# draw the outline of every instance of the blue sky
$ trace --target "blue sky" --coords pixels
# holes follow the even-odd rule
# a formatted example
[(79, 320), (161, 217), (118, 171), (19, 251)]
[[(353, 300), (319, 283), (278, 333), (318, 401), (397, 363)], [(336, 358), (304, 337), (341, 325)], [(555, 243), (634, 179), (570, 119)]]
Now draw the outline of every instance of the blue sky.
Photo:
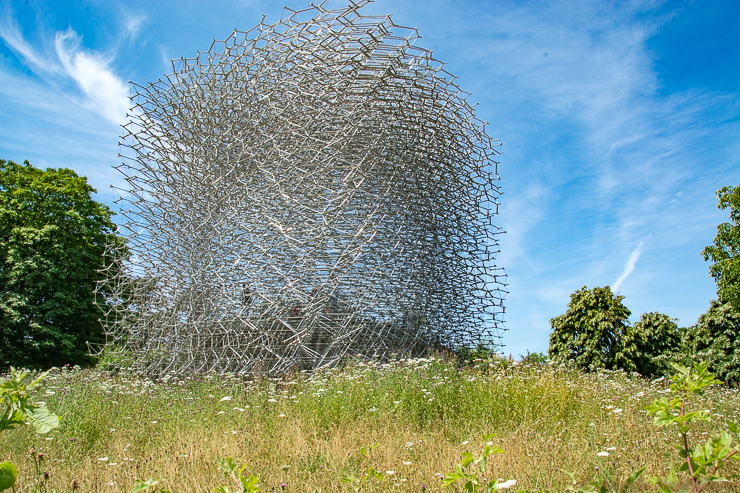
[[(434, 52), (477, 104), (476, 116), (489, 122), (487, 133), (503, 142), (499, 168), (504, 192), (498, 223), (505, 229), (498, 263), (507, 269), (510, 292), (506, 301), (506, 352), (546, 351), (551, 318), (565, 312), (570, 294), (582, 286), (613, 286), (637, 320), (642, 312), (660, 311), (678, 319), (681, 326), (693, 325), (717, 292), (700, 251), (713, 240), (717, 225), (728, 217), (716, 207), (715, 190), (740, 183), (740, 3), (734, 0), (705, 2), (587, 2), (425, 1), (381, 0), (364, 7), (367, 14), (393, 14), (395, 23), (418, 28), (422, 38), (417, 44)], [(235, 29), (248, 30), (263, 18), (270, 24), (280, 19), (283, 2), (226, 1), (124, 2), (0, 1), (0, 158), (31, 162), (38, 167), (69, 167), (88, 177), (99, 192), (97, 198), (115, 208), (110, 185), (124, 186), (113, 166), (119, 163), (118, 144), (130, 94), (128, 81), (145, 84), (171, 72), (170, 58), (190, 57), (209, 48), (213, 39), (224, 39)], [(301, 9), (307, 4), (289, 0), (288, 6)], [(345, 5), (341, 2), (329, 1), (331, 8)]]

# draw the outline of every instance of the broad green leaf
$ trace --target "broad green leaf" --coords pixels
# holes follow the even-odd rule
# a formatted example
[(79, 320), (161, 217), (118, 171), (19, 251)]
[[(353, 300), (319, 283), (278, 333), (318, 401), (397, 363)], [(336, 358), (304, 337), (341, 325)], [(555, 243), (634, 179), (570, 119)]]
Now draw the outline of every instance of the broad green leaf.
[(737, 435), (738, 434), (740, 433), (740, 427), (739, 427), (737, 422), (729, 421), (728, 420), (727, 425), (728, 429), (733, 433)]
[(455, 472), (457, 473), (447, 474), (445, 477), (443, 481), (442, 486), (445, 487), (450, 485), (459, 479), (466, 479), (464, 478), (466, 477), (459, 472)]
[(636, 481), (645, 470), (647, 466), (644, 467), (634, 472), (626, 479), (625, 484), (624, 492), (625, 491), (626, 491), (634, 481)]
[(11, 414), (7, 419), (0, 421), (0, 431), (7, 429), (12, 429), (13, 427), (25, 425), (26, 420), (22, 413), (16, 409)]
[(44, 372), (32, 382), (27, 386), (27, 390), (32, 390), (37, 385), (48, 375), (49, 371), (45, 371), (47, 372)]
[(467, 467), (473, 462), (474, 458), (472, 454), (468, 452), (467, 452), (463, 454), (461, 463), (462, 467)]
[(0, 491), (2, 491), (11, 488), (15, 483), (17, 479), (17, 470), (15, 466), (9, 461), (4, 462), (0, 463)]
[(160, 482), (157, 480), (149, 480), (145, 481), (136, 481), (131, 493), (147, 492), (150, 487), (155, 485)]
[(217, 464), (224, 473), (227, 476), (235, 473), (237, 467), (234, 461), (231, 457), (226, 457), (224, 458), (217, 458)]
[(25, 416), (26, 420), (33, 425), (37, 433), (43, 434), (48, 432), (55, 428), (59, 427), (59, 418), (48, 410), (45, 406), (31, 408), (26, 411)]

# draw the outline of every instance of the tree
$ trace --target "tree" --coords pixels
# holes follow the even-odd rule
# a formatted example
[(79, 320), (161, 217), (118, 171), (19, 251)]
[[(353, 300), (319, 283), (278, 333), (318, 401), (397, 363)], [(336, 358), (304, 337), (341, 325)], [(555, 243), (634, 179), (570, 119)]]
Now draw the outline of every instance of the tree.
[(620, 343), (620, 348), (615, 359), (616, 367), (645, 375), (657, 375), (672, 371), (669, 364), (675, 352), (679, 350), (681, 343), (681, 333), (675, 321), (667, 315), (656, 312), (642, 314), (641, 319), (632, 326), (628, 326)]
[(566, 313), (550, 320), (553, 331), (550, 336), (550, 343), (548, 354), (551, 361), (558, 363), (573, 360), (577, 367), (591, 371), (602, 368), (607, 369), (614, 369), (622, 337), (627, 329), (630, 312), (622, 303), (623, 296), (615, 296), (609, 287), (589, 289), (585, 286), (573, 293)]
[(99, 275), (98, 271), (111, 262), (105, 258), (107, 243), (124, 249), (123, 240), (115, 236), (115, 226), (111, 220), (113, 213), (108, 207), (93, 200), (90, 194), (96, 191), (87, 183), (87, 179), (68, 169), (38, 169), (26, 162), (22, 165), (0, 159), (0, 367), (15, 366), (33, 368), (45, 368), (67, 364), (89, 365), (94, 361), (88, 354), (87, 343), (102, 343), (105, 339), (99, 318), (101, 313), (95, 302), (94, 292)]
[(740, 312), (740, 187), (727, 186), (717, 191), (718, 202), (718, 209), (730, 209), (730, 223), (723, 223), (718, 226), (714, 244), (705, 248), (702, 253), (705, 260), (715, 262), (710, 268), (710, 275), (715, 279), (718, 289), (718, 298), (721, 303), (729, 302)]
[(713, 300), (710, 304), (709, 310), (704, 314), (700, 316), (696, 324), (687, 330), (683, 339), (684, 350), (687, 357), (695, 362), (702, 362), (706, 364), (710, 371), (729, 384), (737, 386), (740, 382), (740, 312), (734, 308), (731, 303)]

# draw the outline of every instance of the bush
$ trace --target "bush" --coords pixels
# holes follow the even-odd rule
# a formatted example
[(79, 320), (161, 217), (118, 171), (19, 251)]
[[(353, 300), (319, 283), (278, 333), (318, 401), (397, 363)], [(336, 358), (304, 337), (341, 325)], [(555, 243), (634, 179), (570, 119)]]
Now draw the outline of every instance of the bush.
[(696, 362), (704, 362), (710, 371), (728, 384), (737, 386), (740, 382), (740, 320), (740, 313), (736, 311), (730, 302), (722, 302), (714, 300), (710, 304), (709, 310), (698, 318), (697, 324), (687, 329), (683, 339), (684, 353), (685, 357)]
[(642, 314), (641, 319), (632, 326), (628, 326), (621, 341), (620, 348), (616, 358), (616, 367), (629, 371), (637, 372), (643, 375), (662, 375), (672, 371), (669, 365), (669, 356), (679, 349), (681, 342), (681, 335), (675, 320), (664, 314), (656, 312)]

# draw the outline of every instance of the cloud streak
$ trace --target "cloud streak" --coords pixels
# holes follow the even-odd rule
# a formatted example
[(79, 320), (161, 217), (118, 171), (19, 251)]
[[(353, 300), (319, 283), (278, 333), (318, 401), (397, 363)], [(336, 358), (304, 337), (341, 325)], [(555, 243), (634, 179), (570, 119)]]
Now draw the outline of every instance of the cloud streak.
[(129, 107), (128, 88), (108, 67), (108, 63), (98, 55), (84, 52), (80, 50), (81, 38), (70, 28), (65, 32), (57, 33), (55, 41), (55, 51), (68, 76), (72, 78), (87, 96), (86, 106), (115, 123), (122, 124), (124, 120)]
[(627, 278), (634, 270), (637, 262), (642, 252), (643, 242), (640, 242), (636, 248), (632, 252), (625, 265), (622, 273), (615, 282), (612, 287), (613, 292), (617, 292), (622, 284)]
[[(17, 24), (12, 17), (8, 16), (5, 21), (0, 23), (0, 36), (11, 49), (16, 52), (31, 70), (48, 83), (51, 87), (64, 94), (68, 99), (77, 100), (80, 105), (104, 117), (117, 125), (124, 123), (129, 106), (128, 87), (110, 68), (111, 59), (107, 59), (97, 53), (81, 50), (81, 37), (71, 27), (63, 32), (57, 32), (55, 36), (53, 54), (47, 54), (40, 50), (34, 49), (24, 38)], [(74, 82), (78, 90), (82, 92), (81, 96), (70, 90), (70, 82)]]

